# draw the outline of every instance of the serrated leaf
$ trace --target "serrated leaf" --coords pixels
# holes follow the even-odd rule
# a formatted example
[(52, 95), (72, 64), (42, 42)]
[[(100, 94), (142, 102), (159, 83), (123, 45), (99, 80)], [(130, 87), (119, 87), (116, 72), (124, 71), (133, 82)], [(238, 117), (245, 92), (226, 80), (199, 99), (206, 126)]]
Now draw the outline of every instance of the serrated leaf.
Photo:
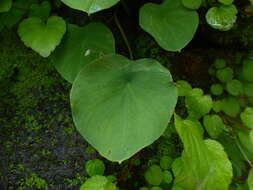
[(101, 58), (84, 67), (79, 73), (73, 84), (70, 97), (73, 119), (79, 131), (91, 145), (99, 151), (101, 155), (112, 161), (116, 161), (120, 162), (130, 157), (138, 151), (156, 140), (165, 130), (169, 120), (174, 110), (177, 99), (177, 92), (176, 88), (173, 84), (170, 72), (153, 59), (142, 59), (134, 61), (129, 60), (122, 56), (118, 55), (109, 55)]
[(29, 15), (29, 17), (38, 17), (44, 20), (45, 20), (49, 17), (51, 10), (51, 5), (48, 1), (44, 1), (40, 4), (35, 4), (31, 5)]
[(85, 12), (89, 14), (91, 14), (111, 7), (120, 1), (121, 0), (101, 0), (103, 1), (95, 0), (60, 0), (68, 6), (74, 9), (80, 10)]
[(0, 3), (0, 13), (3, 12), (8, 12), (11, 8), (12, 4), (12, 0), (1, 0)]
[(229, 5), (231, 6), (227, 6), (213, 7), (209, 9), (206, 15), (206, 20), (207, 22), (212, 28), (217, 29), (223, 31), (227, 31), (231, 29), (236, 21), (237, 17), (236, 15), (237, 13), (236, 7), (233, 5)]
[(222, 120), (219, 116), (214, 114), (215, 115), (206, 115), (203, 120), (203, 123), (206, 130), (210, 136), (211, 137), (215, 139), (221, 134), (224, 128), (224, 124)]
[(44, 23), (42, 19), (34, 17), (28, 18), (23, 20), (20, 24), (18, 29), (18, 33), (21, 39), (25, 44), (26, 46), (31, 48), (42, 56), (47, 58), (50, 54), (56, 47), (60, 42), (66, 30), (66, 26), (65, 22), (61, 17), (55, 16), (51, 16), (47, 21), (47, 23)]
[(139, 20), (140, 22), (140, 26), (147, 32), (153, 36), (160, 46), (166, 50), (171, 51), (179, 51), (187, 45), (192, 39), (197, 29), (199, 21), (198, 15), (196, 11), (190, 10), (184, 7), (181, 4), (180, 0), (165, 0), (163, 4), (157, 5), (159, 4), (148, 3), (143, 6), (140, 10), (140, 16)]
[(72, 83), (81, 69), (86, 65), (92, 61), (102, 56), (107, 54), (111, 54), (115, 53), (115, 44), (113, 35), (111, 31), (104, 25), (100, 23), (91, 23), (84, 27), (77, 27), (79, 26), (69, 24), (68, 27), (67, 32), (63, 39), (61, 43), (52, 54), (51, 58), (58, 72), (67, 80)]
[(232, 178), (232, 167), (230, 162), (228, 158), (221, 145), (217, 141), (211, 140), (203, 140), (202, 137), (197, 130), (197, 128), (193, 122), (189, 120), (182, 120), (175, 114), (175, 125), (180, 137), (183, 142), (184, 146), (184, 150), (181, 157), (182, 161), (182, 168), (175, 177), (174, 185), (178, 185), (188, 190), (194, 190), (198, 189), (205, 190), (227, 190), (231, 182)]

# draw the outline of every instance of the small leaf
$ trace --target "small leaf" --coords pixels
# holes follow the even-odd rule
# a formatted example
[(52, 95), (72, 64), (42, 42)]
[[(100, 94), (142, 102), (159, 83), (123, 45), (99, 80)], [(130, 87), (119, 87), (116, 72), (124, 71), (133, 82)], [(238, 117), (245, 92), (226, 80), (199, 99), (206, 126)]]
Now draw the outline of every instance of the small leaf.
[(205, 115), (205, 114), (209, 113), (212, 108), (213, 104), (211, 96), (207, 95), (202, 95), (201, 92), (199, 92), (192, 90), (189, 95), (185, 98), (185, 102), (187, 109), (187, 111), (189, 115), (189, 117), (196, 119), (198, 119)]
[(68, 24), (67, 32), (63, 39), (61, 43), (52, 54), (51, 58), (58, 72), (67, 80), (72, 83), (81, 69), (90, 62), (95, 60), (102, 56), (107, 54), (111, 54), (115, 53), (115, 44), (113, 35), (111, 31), (104, 25), (100, 23), (91, 23), (84, 27), (77, 27), (79, 26)]
[(225, 67), (226, 65), (226, 61), (223, 59), (216, 59), (214, 63), (214, 67), (217, 69), (221, 69)]
[(236, 21), (237, 18), (236, 13), (237, 15), (237, 10), (235, 6), (233, 5), (229, 5), (231, 6), (227, 6), (213, 7), (209, 9), (206, 15), (206, 20), (209, 25), (215, 29), (217, 29), (223, 31), (227, 31), (231, 29)]
[(241, 85), (243, 85), (243, 93), (248, 96), (251, 97), (253, 97), (253, 83), (245, 82)]
[(118, 190), (118, 189), (115, 184), (108, 181), (106, 177), (97, 175), (98, 176), (94, 176), (86, 180), (84, 184), (80, 187), (80, 190)]
[(223, 92), (223, 88), (221, 84), (213, 84), (210, 89), (211, 93), (214, 95), (218, 96), (222, 94)]
[(187, 96), (188, 94), (192, 89), (191, 85), (186, 81), (182, 80), (178, 80), (180, 81), (177, 81), (178, 92), (178, 96)]
[(231, 81), (233, 78), (234, 72), (232, 68), (228, 67), (221, 69), (217, 71), (216, 76), (220, 81), (224, 83), (227, 82)]
[(213, 110), (217, 113), (221, 111), (222, 109), (222, 101), (220, 100), (218, 100), (214, 102), (213, 105)]
[(253, 108), (249, 107), (247, 107), (240, 115), (242, 122), (248, 127), (252, 129), (253, 129)]
[(240, 109), (240, 105), (237, 99), (232, 97), (227, 97), (229, 98), (224, 98), (222, 101), (222, 106), (221, 108), (223, 112), (232, 117), (235, 117), (238, 113), (239, 115)]
[(177, 90), (172, 81), (170, 72), (153, 59), (143, 59), (132, 61), (120, 55), (107, 55), (85, 66), (79, 73), (73, 84), (71, 91), (70, 99), (74, 123), (81, 134), (92, 146), (98, 150), (101, 155), (112, 161), (116, 161), (120, 162), (130, 157), (141, 149), (155, 141), (165, 130), (176, 105), (177, 99)]
[(243, 92), (243, 88), (242, 84), (239, 80), (235, 79), (230, 81), (226, 84), (226, 88), (229, 93), (230, 94), (234, 96), (238, 96), (239, 95)]
[(20, 24), (18, 29), (18, 33), (21, 39), (25, 44), (26, 46), (31, 48), (42, 56), (47, 58), (50, 54), (60, 42), (66, 30), (66, 27), (65, 22), (61, 17), (55, 16), (51, 16), (47, 21), (47, 23), (44, 23), (42, 19), (35, 17), (28, 18), (23, 20)]
[(165, 170), (167, 170), (171, 168), (171, 163), (172, 165), (173, 159), (171, 157), (167, 156), (162, 156), (160, 160), (160, 167)]
[(187, 45), (192, 39), (197, 29), (199, 21), (198, 15), (196, 11), (190, 10), (182, 6), (180, 0), (166, 0), (160, 5), (149, 3), (145, 4), (140, 10), (140, 26), (147, 32), (153, 36), (160, 46), (166, 50), (171, 51), (179, 51)]
[(218, 0), (219, 2), (225, 5), (231, 5), (232, 4), (234, 0)]
[(102, 175), (103, 175), (105, 170), (105, 166), (103, 162), (104, 161), (102, 161), (98, 159), (93, 159), (95, 160), (90, 160), (86, 163), (85, 168), (86, 168), (86, 172), (87, 172), (89, 176)]
[(163, 172), (163, 183), (168, 184), (170, 184), (172, 182), (173, 178), (171, 172), (170, 172), (167, 170)]
[(11, 8), (12, 4), (12, 0), (1, 0), (0, 3), (0, 13), (3, 12), (8, 12)]
[(252, 76), (253, 70), (253, 60), (251, 59), (247, 59), (243, 61), (242, 73), (242, 77), (246, 80), (250, 82), (253, 82), (253, 74)]
[(201, 5), (202, 1), (203, 0), (181, 0), (183, 5), (187, 8), (195, 10), (195, 9), (199, 9)]
[(38, 17), (44, 20), (45, 20), (49, 17), (51, 10), (51, 5), (48, 1), (44, 1), (40, 4), (35, 4), (31, 5), (29, 15), (29, 17)]
[(68, 6), (74, 9), (80, 10), (86, 12), (86, 13), (91, 14), (111, 7), (120, 1), (121, 0), (105, 0), (99, 1), (95, 0), (62, 0), (62, 2), (66, 4)]
[(163, 173), (160, 167), (156, 165), (152, 165), (145, 173), (144, 175), (145, 179), (149, 184), (154, 185), (158, 185), (156, 186), (160, 185), (163, 179)]
[(203, 120), (203, 124), (204, 124), (206, 130), (210, 136), (211, 137), (215, 139), (221, 134), (224, 128), (224, 124), (221, 118), (217, 115), (206, 115)]

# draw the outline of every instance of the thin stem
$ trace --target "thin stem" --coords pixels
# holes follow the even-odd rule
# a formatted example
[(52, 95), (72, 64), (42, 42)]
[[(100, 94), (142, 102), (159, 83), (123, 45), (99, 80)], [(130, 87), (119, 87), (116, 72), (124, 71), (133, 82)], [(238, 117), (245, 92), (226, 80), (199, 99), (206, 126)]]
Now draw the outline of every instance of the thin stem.
[(240, 144), (237, 137), (235, 138), (236, 144), (238, 147), (241, 153), (250, 166), (252, 169), (253, 167), (253, 166), (251, 162), (248, 158), (246, 154)]
[(120, 32), (127, 47), (129, 52), (130, 59), (134, 59), (132, 51), (128, 40), (125, 34), (123, 29), (120, 24), (117, 16), (117, 12), (115, 10), (114, 16), (115, 22)]

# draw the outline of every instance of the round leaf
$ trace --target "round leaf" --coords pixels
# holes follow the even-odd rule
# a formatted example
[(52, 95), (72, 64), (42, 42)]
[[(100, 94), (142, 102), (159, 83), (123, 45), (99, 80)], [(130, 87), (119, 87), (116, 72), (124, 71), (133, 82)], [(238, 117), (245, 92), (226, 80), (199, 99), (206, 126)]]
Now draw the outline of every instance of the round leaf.
[(202, 0), (181, 0), (182, 4), (187, 8), (192, 9), (197, 9), (201, 6)]
[(60, 42), (66, 30), (66, 26), (65, 22), (61, 17), (55, 16), (51, 16), (47, 21), (47, 23), (44, 23), (42, 19), (35, 17), (28, 18), (23, 20), (20, 24), (18, 29), (18, 33), (21, 39), (25, 44), (27, 46), (31, 48), (42, 56), (47, 58), (50, 54)]
[(105, 0), (99, 1), (95, 0), (62, 0), (62, 2), (66, 4), (68, 6), (74, 9), (80, 10), (85, 12), (89, 14), (91, 14), (102, 10), (105, 9), (109, 8), (116, 4), (116, 3), (120, 1), (121, 0)]
[(84, 27), (79, 27), (75, 25), (68, 25), (67, 32), (63, 39), (61, 43), (52, 54), (51, 57), (55, 67), (62, 76), (67, 80), (72, 83), (79, 72), (85, 65), (105, 54), (110, 54), (115, 53), (115, 44), (113, 35), (109, 29), (105, 25), (98, 23), (91, 23)]
[(80, 190), (116, 190), (118, 189), (114, 183), (109, 182), (107, 178), (106, 177), (97, 175), (98, 176), (94, 176), (86, 180), (84, 184), (80, 187)]
[(226, 84), (226, 88), (228, 92), (232, 95), (236, 96), (240, 95), (243, 91), (243, 87), (241, 82), (238, 80), (235, 79), (230, 81)]
[(228, 82), (233, 79), (233, 77), (234, 73), (232, 68), (228, 67), (221, 69), (217, 71), (216, 76), (220, 81), (224, 83), (227, 82)]
[(243, 61), (242, 74), (243, 78), (248, 81), (253, 82), (253, 77), (252, 72), (253, 74), (253, 60), (251, 59), (247, 59)]
[(103, 175), (105, 170), (105, 166), (103, 162), (104, 161), (102, 161), (98, 159), (93, 159), (95, 160), (90, 160), (86, 163), (85, 168), (86, 168), (86, 172), (87, 172), (89, 176), (102, 175)]
[(218, 0), (219, 2), (225, 5), (231, 5), (232, 4), (234, 0)]
[(226, 65), (226, 61), (223, 59), (216, 59), (214, 63), (214, 67), (217, 69), (221, 69), (225, 67)]
[(179, 51), (187, 45), (192, 39), (197, 29), (199, 21), (198, 15), (196, 11), (190, 10), (184, 7), (181, 4), (180, 0), (165, 0), (163, 4), (159, 5), (151, 3), (145, 4), (140, 10), (140, 26), (147, 32), (151, 34), (162, 48), (169, 51)]
[(227, 97), (229, 98), (224, 98), (222, 101), (222, 106), (221, 108), (223, 112), (232, 117), (235, 117), (240, 111), (240, 105), (237, 99), (232, 97)]
[(223, 92), (223, 88), (221, 84), (213, 84), (210, 89), (212, 94), (218, 96), (222, 94)]
[(219, 134), (220, 135), (224, 128), (224, 124), (221, 118), (217, 115), (206, 115), (205, 117), (204, 115), (203, 123), (205, 128), (209, 135), (213, 138), (218, 138)]
[(253, 129), (253, 108), (249, 107), (247, 107), (240, 115), (240, 117), (243, 123), (248, 127), (252, 129)]
[(145, 173), (144, 176), (147, 182), (152, 185), (160, 185), (162, 181), (164, 176), (162, 171), (160, 167), (156, 165), (152, 165)]
[(173, 84), (170, 72), (153, 59), (143, 59), (131, 61), (120, 55), (109, 55), (101, 58), (84, 67), (79, 73), (73, 84), (70, 97), (73, 119), (79, 131), (91, 145), (97, 149), (101, 155), (112, 161), (122, 161), (130, 157), (141, 149), (155, 141), (164, 131), (175, 107), (177, 100), (177, 92), (176, 88)]
[(229, 6), (213, 7), (209, 9), (206, 15), (206, 20), (209, 25), (215, 29), (221, 30), (222, 31), (226, 31), (231, 29), (236, 21), (237, 17), (236, 15), (237, 13), (236, 7), (233, 5), (231, 5)]

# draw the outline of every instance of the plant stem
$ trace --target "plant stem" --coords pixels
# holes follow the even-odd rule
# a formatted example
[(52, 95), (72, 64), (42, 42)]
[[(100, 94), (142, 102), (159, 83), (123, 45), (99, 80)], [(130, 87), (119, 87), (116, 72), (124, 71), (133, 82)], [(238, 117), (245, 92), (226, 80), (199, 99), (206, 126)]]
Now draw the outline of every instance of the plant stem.
[(114, 16), (115, 22), (120, 32), (127, 47), (129, 52), (130, 59), (134, 59), (132, 51), (128, 40), (125, 34), (123, 29), (120, 24), (117, 16), (117, 12), (115, 10)]

